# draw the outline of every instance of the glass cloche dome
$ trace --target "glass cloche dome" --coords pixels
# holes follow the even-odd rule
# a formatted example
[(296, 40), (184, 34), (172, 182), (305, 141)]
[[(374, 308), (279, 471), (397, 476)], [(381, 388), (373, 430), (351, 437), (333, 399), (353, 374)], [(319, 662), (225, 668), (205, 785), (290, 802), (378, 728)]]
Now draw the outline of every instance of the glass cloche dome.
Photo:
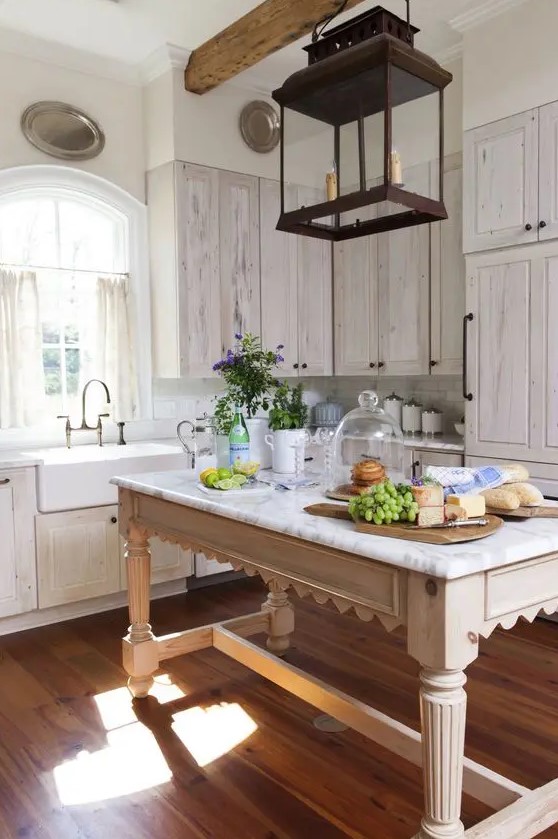
[(339, 493), (358, 494), (358, 490), (381, 480), (385, 476), (396, 482), (404, 481), (404, 439), (400, 426), (394, 418), (379, 407), (377, 394), (373, 391), (364, 391), (358, 396), (359, 407), (347, 413), (338, 426), (333, 441), (333, 446), (330, 483), (330, 491)]

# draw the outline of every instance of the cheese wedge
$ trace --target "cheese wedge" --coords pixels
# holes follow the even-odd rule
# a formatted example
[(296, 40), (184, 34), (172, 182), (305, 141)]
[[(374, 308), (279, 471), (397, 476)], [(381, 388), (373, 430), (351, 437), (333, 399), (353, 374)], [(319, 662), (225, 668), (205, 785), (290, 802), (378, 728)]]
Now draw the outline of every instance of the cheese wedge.
[(466, 510), (455, 504), (445, 504), (445, 514), (446, 520), (451, 521), (463, 521), (468, 519)]
[(439, 507), (444, 505), (444, 498), (443, 487), (440, 485), (428, 485), (418, 486), (412, 486), (411, 490), (415, 500), (418, 504), (420, 508), (427, 507)]
[(444, 509), (443, 505), (438, 507), (420, 507), (417, 518), (417, 525), (420, 527), (427, 527), (439, 524), (443, 524), (445, 520)]
[(462, 508), (466, 512), (467, 518), (475, 518), (484, 516), (486, 512), (486, 502), (483, 495), (448, 495), (446, 502), (449, 505), (456, 505)]

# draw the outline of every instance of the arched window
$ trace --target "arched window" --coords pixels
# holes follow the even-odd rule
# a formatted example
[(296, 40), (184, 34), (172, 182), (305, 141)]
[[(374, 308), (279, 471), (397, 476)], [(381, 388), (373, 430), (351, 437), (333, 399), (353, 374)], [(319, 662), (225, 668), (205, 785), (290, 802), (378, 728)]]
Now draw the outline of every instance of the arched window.
[[(120, 189), (95, 176), (58, 166), (36, 166), (0, 172), (0, 309), (3, 339), (0, 349), (0, 426), (32, 425), (61, 414), (81, 415), (80, 395), (86, 380), (100, 377), (110, 388), (113, 418), (126, 420), (150, 416), (151, 393), (149, 301), (145, 245), (145, 207)], [(13, 372), (23, 365), (26, 370), (26, 388), (24, 392)], [(100, 389), (94, 409), (104, 408)], [(18, 313), (15, 329), (11, 309)], [(133, 339), (141, 334), (141, 343)]]

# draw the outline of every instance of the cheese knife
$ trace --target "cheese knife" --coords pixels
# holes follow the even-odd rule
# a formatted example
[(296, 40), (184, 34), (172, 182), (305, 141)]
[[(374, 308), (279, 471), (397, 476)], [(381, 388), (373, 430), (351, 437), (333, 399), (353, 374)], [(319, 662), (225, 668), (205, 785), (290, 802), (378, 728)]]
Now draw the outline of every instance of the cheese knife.
[(458, 520), (448, 521), (443, 523), (431, 525), (424, 525), (420, 526), (420, 529), (449, 528), (465, 526), (484, 526), (490, 523), (486, 518), (478, 518), (476, 519)]

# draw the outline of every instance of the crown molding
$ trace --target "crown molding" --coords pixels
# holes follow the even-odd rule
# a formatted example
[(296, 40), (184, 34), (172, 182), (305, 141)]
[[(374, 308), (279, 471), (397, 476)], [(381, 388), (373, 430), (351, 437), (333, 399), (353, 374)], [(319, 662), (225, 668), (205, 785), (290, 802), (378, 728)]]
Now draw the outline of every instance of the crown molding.
[(184, 70), (188, 63), (191, 54), (190, 50), (171, 43), (165, 43), (149, 55), (139, 66), (139, 73), (142, 84), (147, 85), (162, 75), (173, 69), (179, 69)]
[(508, 11), (525, 4), (529, 0), (485, 0), (485, 1), (448, 21), (449, 26), (461, 33), (465, 32), (479, 25)]
[(0, 52), (5, 53), (56, 66), (72, 71), (94, 76), (135, 86), (141, 85), (142, 81), (137, 67), (116, 59), (88, 52), (55, 42), (35, 37), (16, 30), (0, 27)]
[(463, 44), (461, 40), (459, 42), (451, 46), (446, 49), (434, 54), (434, 57), (439, 64), (444, 65), (461, 58), (463, 54)]

